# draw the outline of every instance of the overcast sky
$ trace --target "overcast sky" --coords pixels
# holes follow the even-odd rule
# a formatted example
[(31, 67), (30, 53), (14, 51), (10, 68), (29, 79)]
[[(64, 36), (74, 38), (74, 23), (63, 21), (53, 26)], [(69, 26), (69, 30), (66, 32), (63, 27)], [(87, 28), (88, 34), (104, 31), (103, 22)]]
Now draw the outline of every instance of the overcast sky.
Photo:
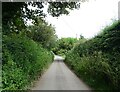
[(64, 37), (75, 37), (77, 36), (78, 38), (81, 33), (85, 38), (89, 38), (94, 37), (94, 35), (98, 34), (103, 27), (111, 23), (114, 19), (118, 19), (118, 1), (120, 1), (120, 0), (89, 0), (89, 2), (81, 3), (81, 8), (78, 10), (71, 11), (69, 15), (63, 15), (58, 18), (53, 17), (49, 16), (46, 19), (48, 22), (55, 26), (56, 31), (56, 35), (57, 34), (59, 38)]

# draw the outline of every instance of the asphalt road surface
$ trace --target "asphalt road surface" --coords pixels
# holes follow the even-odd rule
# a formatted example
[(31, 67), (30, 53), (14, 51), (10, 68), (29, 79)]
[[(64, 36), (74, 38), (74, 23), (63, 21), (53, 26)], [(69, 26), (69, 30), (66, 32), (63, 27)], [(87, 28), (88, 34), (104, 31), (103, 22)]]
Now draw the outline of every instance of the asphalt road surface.
[(38, 81), (32, 89), (33, 90), (92, 90), (81, 80), (67, 67), (63, 61), (63, 58), (59, 56), (55, 56), (55, 60), (49, 68)]

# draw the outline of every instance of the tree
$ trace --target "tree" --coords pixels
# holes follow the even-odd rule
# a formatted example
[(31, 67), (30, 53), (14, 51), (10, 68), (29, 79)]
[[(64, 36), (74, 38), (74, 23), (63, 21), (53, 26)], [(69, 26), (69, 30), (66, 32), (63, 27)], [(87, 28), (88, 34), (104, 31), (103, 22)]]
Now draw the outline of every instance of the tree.
[(71, 10), (75, 9), (79, 9), (80, 7), (80, 3), (78, 2), (49, 2), (49, 4), (48, 13), (54, 17), (54, 16), (57, 17), (63, 14), (69, 14), (69, 10), (67, 9), (71, 9)]
[[(2, 12), (3, 18), (2, 17), (3, 30), (3, 34), (8, 34), (14, 31), (14, 32), (18, 32), (23, 29), (25, 29), (26, 25), (25, 25), (27, 20), (32, 19), (35, 24), (37, 21), (37, 16), (43, 17), (44, 19), (45, 15), (43, 12), (42, 8), (44, 8), (43, 2), (3, 2), (2, 5), (2, 10), (3, 8)], [(61, 15), (62, 14), (69, 14), (68, 8), (69, 9), (75, 9), (73, 8), (78, 9), (79, 7), (79, 3), (77, 2), (48, 2), (49, 6), (48, 9), (48, 13), (53, 16), (55, 17), (55, 16), (57, 17)], [(35, 9), (31, 9), (27, 6), (38, 7), (34, 10)]]
[(42, 20), (38, 19), (37, 22), (38, 20), (38, 24), (36, 25), (29, 26), (27, 32), (26, 31), (27, 36), (35, 41), (36, 41), (41, 44), (42, 44), (43, 47), (50, 49), (53, 47), (54, 47), (55, 41), (56, 43), (57, 36), (56, 36), (54, 27), (50, 24), (46, 24), (48, 23)]
[[(25, 26), (27, 20), (30, 19), (34, 20), (35, 23), (36, 21), (36, 16), (44, 16), (43, 11), (41, 10), (43, 7), (43, 6), (42, 2), (33, 2), (35, 3), (31, 2), (3, 2), (2, 5), (2, 20), (3, 30), (3, 34), (8, 34), (14, 31), (15, 32), (17, 32), (21, 30), (26, 28), (26, 24)], [(37, 10), (29, 9), (28, 6), (37, 7), (38, 7)]]
[(57, 42), (57, 44), (55, 48), (53, 48), (53, 52), (56, 54), (63, 55), (73, 48), (74, 46), (78, 41), (76, 38), (62, 38), (58, 40), (57, 40), (56, 44)]

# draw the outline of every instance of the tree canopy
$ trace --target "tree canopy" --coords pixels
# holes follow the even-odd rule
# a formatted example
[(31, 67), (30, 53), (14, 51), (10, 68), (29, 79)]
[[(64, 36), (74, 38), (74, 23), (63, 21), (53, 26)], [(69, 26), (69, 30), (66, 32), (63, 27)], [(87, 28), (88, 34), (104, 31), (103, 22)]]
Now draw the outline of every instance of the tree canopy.
[[(45, 17), (47, 15), (45, 14), (44, 14), (42, 9), (44, 8), (44, 2), (3, 2), (2, 5), (2, 14), (3, 34), (8, 34), (12, 31), (13, 33), (13, 28), (15, 32), (20, 30), (25, 29), (26, 25), (26, 21), (30, 19), (35, 23), (37, 22), (37, 17), (39, 16), (41, 19)], [(80, 3), (76, 2), (48, 2), (48, 13), (54, 17), (57, 17), (63, 14), (69, 14), (69, 10), (67, 9), (78, 9), (80, 7)], [(36, 9), (29, 8), (28, 6), (36, 7)], [(5, 30), (4, 32), (4, 29), (8, 29), (10, 30)]]
[(46, 22), (42, 20), (38, 19), (38, 21), (37, 19), (38, 23), (39, 24), (35, 25), (28, 26), (27, 31), (26, 33), (28, 37), (39, 43), (44, 47), (50, 49), (53, 47), (55, 42), (57, 38), (57, 36), (56, 36), (54, 27), (50, 24), (49, 24)]

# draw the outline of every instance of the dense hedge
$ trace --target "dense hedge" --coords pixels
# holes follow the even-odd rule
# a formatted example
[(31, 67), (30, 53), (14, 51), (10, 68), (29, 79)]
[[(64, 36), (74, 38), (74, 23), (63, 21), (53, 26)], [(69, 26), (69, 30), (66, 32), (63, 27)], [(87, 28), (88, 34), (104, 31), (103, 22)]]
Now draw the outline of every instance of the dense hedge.
[(53, 55), (47, 50), (42, 48), (41, 45), (38, 44), (32, 40), (28, 38), (21, 35), (14, 34), (10, 36), (3, 36), (3, 59), (2, 76), (3, 90), (11, 90), (26, 89), (28, 84), (29, 86), (30, 84), (33, 80), (37, 78), (37, 76), (41, 74), (44, 68), (53, 61)]
[(89, 40), (83, 43), (81, 43), (72, 49), (66, 56), (65, 62), (74, 70), (76, 74), (82, 78), (85, 82), (95, 89), (120, 89), (120, 22), (116, 22), (111, 25), (112, 26), (107, 26), (100, 34)]

